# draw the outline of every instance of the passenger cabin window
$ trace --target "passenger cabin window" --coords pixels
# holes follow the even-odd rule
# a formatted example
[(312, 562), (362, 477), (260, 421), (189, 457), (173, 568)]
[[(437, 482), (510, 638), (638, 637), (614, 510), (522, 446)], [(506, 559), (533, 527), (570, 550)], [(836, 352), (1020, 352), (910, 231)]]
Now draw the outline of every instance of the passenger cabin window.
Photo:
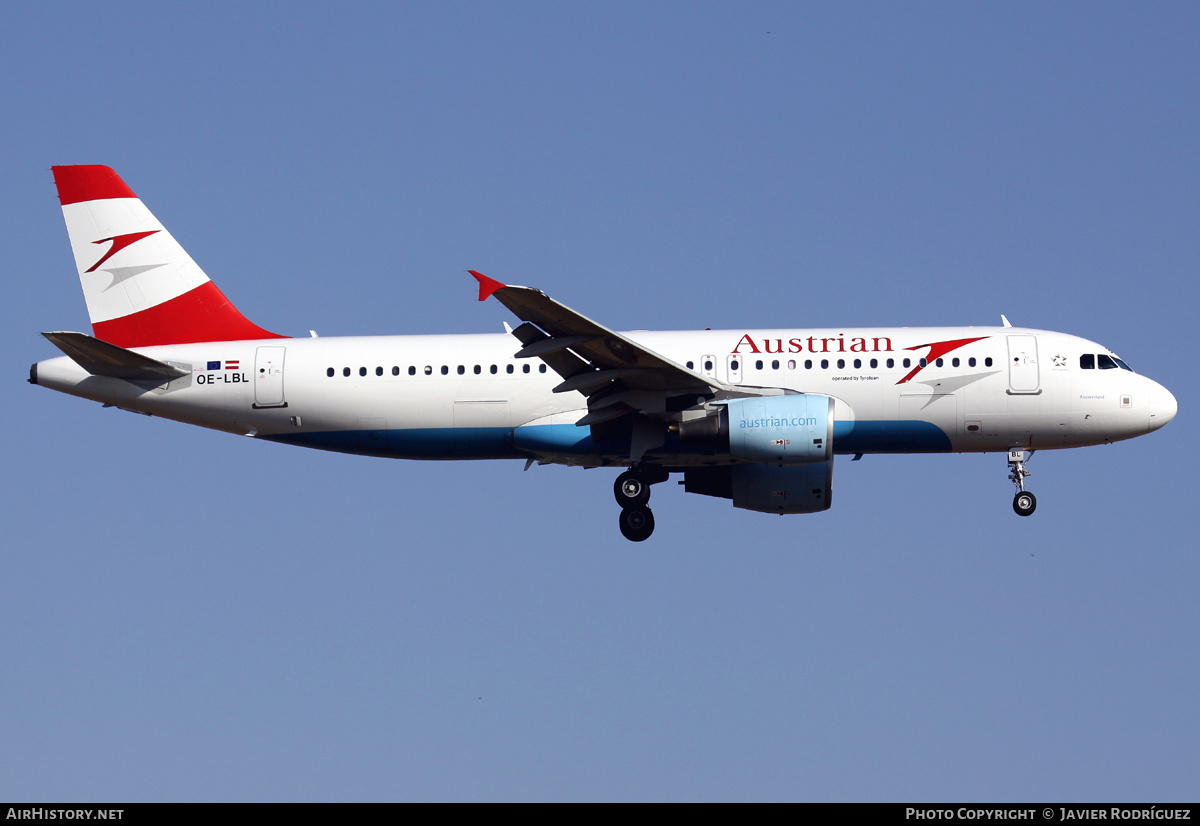
[(547, 366), (543, 363), (544, 364), (540, 364), (538, 369), (539, 373), (545, 373), (547, 370)]
[(780, 366), (780, 364), (779, 360), (772, 360), (771, 366), (773, 370), (778, 370)]
[(522, 372), (526, 374), (530, 372), (530, 366), (529, 364), (525, 364), (523, 365), (522, 366)]
[(692, 361), (687, 361), (686, 364), (687, 369), (692, 370), (694, 369), (694, 362)]
[(366, 376), (367, 374), (367, 368), (364, 367), (360, 367), (359, 371), (359, 375), (362, 376)]
[(413, 377), (416, 373), (416, 367), (411, 365), (408, 369), (408, 374)]
[(514, 373), (514, 365), (510, 364), (506, 365), (506, 371), (509, 375)]
[(429, 365), (425, 365), (424, 371), (425, 375), (432, 375), (433, 371), (433, 367)]
[(383, 370), (382, 366), (377, 366), (375, 372), (376, 376), (382, 376), (383, 374)]
[(449, 367), (445, 365), (443, 365), (440, 370), (442, 375), (448, 375), (449, 371)]
[(713, 368), (713, 362), (710, 360), (706, 360), (704, 363), (704, 370), (712, 372)]
[(890, 369), (894, 368), (895, 364), (894, 359), (890, 358), (886, 360), (886, 368)]
[(985, 365), (986, 367), (990, 367), (993, 365), (993, 361), (992, 357), (986, 357), (985, 360)]
[(855, 359), (854, 362), (854, 368), (856, 369), (860, 369), (862, 365), (861, 359)]
[(763, 361), (761, 360), (757, 360), (756, 363), (756, 369), (758, 370), (762, 370), (764, 365)]
[(327, 377), (333, 377), (335, 374), (335, 369), (331, 367), (327, 369)]
[(971, 357), (968, 361), (968, 366), (972, 367), (976, 367), (977, 361), (975, 357)]
[(805, 370), (806, 369), (812, 369), (813, 365), (813, 363), (811, 359), (806, 359), (804, 363)]
[(482, 369), (480, 365), (474, 365), (473, 372), (477, 375), (481, 374), (481, 369)]
[(822, 359), (821, 362), (821, 368), (824, 369), (828, 369), (829, 365), (829, 360), (827, 359)]

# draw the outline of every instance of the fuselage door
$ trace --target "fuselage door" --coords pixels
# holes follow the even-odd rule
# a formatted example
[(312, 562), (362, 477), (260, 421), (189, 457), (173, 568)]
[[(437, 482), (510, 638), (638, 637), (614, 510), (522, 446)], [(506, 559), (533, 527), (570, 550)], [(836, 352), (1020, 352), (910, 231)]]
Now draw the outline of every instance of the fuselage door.
[(742, 374), (743, 358), (738, 354), (732, 354), (727, 357), (727, 367), (728, 383), (733, 384), (740, 384), (742, 379)]
[(1031, 335), (1007, 335), (1010, 384), (1010, 392), (1019, 394), (1039, 392), (1039, 372), (1036, 337)]
[(284, 392), (284, 366), (286, 347), (278, 346), (261, 346), (256, 349), (255, 370), (255, 408), (286, 407)]

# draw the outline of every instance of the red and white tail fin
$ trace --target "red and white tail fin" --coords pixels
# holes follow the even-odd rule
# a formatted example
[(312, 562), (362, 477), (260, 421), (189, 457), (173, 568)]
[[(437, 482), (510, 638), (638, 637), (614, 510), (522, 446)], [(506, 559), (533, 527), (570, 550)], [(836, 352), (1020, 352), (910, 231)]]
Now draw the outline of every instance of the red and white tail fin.
[(283, 338), (251, 323), (239, 312), (113, 170), (104, 166), (53, 166), (54, 177), (95, 336), (123, 348), (197, 342)]

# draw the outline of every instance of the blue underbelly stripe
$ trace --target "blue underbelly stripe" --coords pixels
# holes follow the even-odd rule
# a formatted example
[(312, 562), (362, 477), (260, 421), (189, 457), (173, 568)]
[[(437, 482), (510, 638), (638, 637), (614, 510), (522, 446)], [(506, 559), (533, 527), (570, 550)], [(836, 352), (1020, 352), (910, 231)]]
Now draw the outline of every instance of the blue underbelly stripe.
[[(588, 428), (557, 424), (516, 428), (506, 428), (447, 428), (333, 431), (279, 434), (261, 437), (271, 441), (345, 453), (415, 459), (480, 459), (525, 458), (530, 452), (586, 456), (628, 453), (628, 443), (597, 444), (591, 438)], [(950, 440), (944, 431), (931, 423), (915, 421), (838, 421), (834, 427), (834, 452), (839, 454), (946, 452), (951, 450)], [(665, 452), (697, 453), (701, 451), (679, 445), (673, 438), (665, 451), (661, 449), (650, 453), (661, 456)]]
[(401, 430), (357, 430), (280, 434), (261, 437), (277, 442), (345, 453), (415, 459), (461, 459), (524, 458), (527, 454), (515, 449), (511, 442), (512, 428), (441, 428)]
[(951, 441), (942, 429), (931, 423), (920, 421), (836, 421), (834, 427), (834, 452), (842, 454), (873, 453), (918, 453), (951, 451)]

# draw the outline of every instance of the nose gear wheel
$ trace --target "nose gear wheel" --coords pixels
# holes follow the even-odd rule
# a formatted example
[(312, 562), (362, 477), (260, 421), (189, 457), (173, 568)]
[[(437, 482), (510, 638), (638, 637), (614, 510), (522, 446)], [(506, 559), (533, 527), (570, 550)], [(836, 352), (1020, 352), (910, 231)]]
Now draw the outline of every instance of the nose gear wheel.
[[(1021, 516), (1030, 516), (1036, 508), (1036, 498), (1032, 493), (1025, 490), (1024, 479), (1032, 474), (1025, 468), (1026, 458), (1024, 449), (1010, 449), (1008, 458), (1009, 470), (1009, 478), (1015, 486), (1017, 491), (1013, 501), (1014, 512)], [(1030, 450), (1028, 458), (1031, 458), (1034, 451)]]

